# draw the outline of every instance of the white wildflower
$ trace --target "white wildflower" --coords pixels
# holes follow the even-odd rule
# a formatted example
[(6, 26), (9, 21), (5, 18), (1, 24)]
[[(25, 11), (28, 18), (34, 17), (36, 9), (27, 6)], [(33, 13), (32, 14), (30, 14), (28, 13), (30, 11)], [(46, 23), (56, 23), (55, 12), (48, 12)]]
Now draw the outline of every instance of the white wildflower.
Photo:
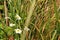
[(15, 16), (17, 20), (21, 20), (21, 18), (17, 13), (16, 16)]
[(27, 27), (24, 28), (25, 31), (29, 31), (30, 29)]
[(19, 29), (15, 29), (15, 32), (19, 34), (23, 33), (21, 32), (23, 31)]
[(10, 19), (10, 17), (5, 17), (5, 19)]
[(9, 26), (12, 27), (16, 25), (12, 23), (11, 22)]

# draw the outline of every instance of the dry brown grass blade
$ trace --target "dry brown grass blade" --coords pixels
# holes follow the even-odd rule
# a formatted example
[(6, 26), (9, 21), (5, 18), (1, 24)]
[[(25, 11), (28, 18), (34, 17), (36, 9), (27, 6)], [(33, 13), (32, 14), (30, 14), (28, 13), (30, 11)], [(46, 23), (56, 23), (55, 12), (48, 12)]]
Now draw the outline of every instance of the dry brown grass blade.
[(0, 14), (0, 21), (2, 17), (1, 11)]
[[(6, 1), (7, 0), (4, 0), (4, 5), (5, 17), (8, 17), (8, 11), (6, 4), (7, 4)], [(6, 20), (6, 24), (8, 27), (9, 23), (8, 18)]]

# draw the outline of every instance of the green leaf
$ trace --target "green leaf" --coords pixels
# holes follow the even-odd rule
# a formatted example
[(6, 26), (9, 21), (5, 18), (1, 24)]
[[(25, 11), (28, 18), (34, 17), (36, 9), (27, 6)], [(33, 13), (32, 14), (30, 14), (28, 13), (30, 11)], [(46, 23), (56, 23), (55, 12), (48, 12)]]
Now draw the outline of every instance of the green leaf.
[(0, 28), (2, 28), (2, 24), (0, 22)]
[(4, 6), (5, 5), (0, 5), (0, 9), (2, 10)]
[(5, 30), (8, 35), (12, 35), (13, 33), (13, 28), (9, 27), (6, 27)]

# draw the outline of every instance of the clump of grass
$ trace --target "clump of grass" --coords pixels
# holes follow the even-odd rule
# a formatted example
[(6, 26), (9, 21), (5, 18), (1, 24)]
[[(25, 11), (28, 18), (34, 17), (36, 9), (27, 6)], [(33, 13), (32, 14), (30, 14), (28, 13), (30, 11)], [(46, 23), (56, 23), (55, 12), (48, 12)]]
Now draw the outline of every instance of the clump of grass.
[[(59, 20), (60, 20), (59, 9), (58, 6), (57, 7), (58, 3), (56, 2), (56, 0), (42, 0), (40, 1), (40, 0), (5, 0), (3, 1), (3, 6), (0, 7), (1, 10), (3, 10), (3, 14), (0, 12), (2, 16), (0, 16), (0, 17), (3, 17), (0, 19), (2, 21), (0, 22), (0, 28), (4, 30), (4, 32), (1, 31), (1, 34), (0, 35), (2, 35), (0, 36), (2, 40), (3, 39), (4, 40), (6, 38), (7, 40), (11, 40), (12, 39), (12, 40), (56, 40), (56, 39), (58, 40), (57, 37), (59, 35), (59, 32), (60, 32), (59, 30), (60, 29), (59, 26), (60, 26), (60, 21)], [(7, 35), (7, 37), (5, 37), (6, 36), (4, 32), (6, 32)], [(2, 9), (3, 6), (5, 7)], [(4, 34), (5, 36), (3, 36)], [(57, 3), (57, 4), (56, 3)], [(2, 20), (1, 19), (2, 19)], [(56, 37), (55, 37), (56, 36)]]

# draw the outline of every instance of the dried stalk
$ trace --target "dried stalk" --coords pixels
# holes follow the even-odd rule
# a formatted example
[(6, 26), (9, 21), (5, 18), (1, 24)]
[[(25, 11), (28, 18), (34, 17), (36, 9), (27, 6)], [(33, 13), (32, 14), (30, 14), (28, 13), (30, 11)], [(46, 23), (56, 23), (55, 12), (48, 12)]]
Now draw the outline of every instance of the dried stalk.
[(0, 14), (0, 21), (2, 17), (1, 11)]
[[(33, 11), (34, 11), (35, 5), (36, 0), (33, 0), (32, 4), (31, 2), (30, 10), (29, 10), (27, 18), (25, 23), (25, 27), (28, 27), (30, 22)], [(21, 40), (24, 40), (26, 36), (26, 31), (23, 31), (23, 33), (21, 37)], [(27, 31), (27, 33), (28, 33), (28, 32)]]
[[(6, 4), (6, 0), (4, 0), (4, 5), (5, 17), (9, 17), (8, 16), (8, 12)], [(6, 24), (8, 27), (9, 23), (8, 18), (6, 20)]]

